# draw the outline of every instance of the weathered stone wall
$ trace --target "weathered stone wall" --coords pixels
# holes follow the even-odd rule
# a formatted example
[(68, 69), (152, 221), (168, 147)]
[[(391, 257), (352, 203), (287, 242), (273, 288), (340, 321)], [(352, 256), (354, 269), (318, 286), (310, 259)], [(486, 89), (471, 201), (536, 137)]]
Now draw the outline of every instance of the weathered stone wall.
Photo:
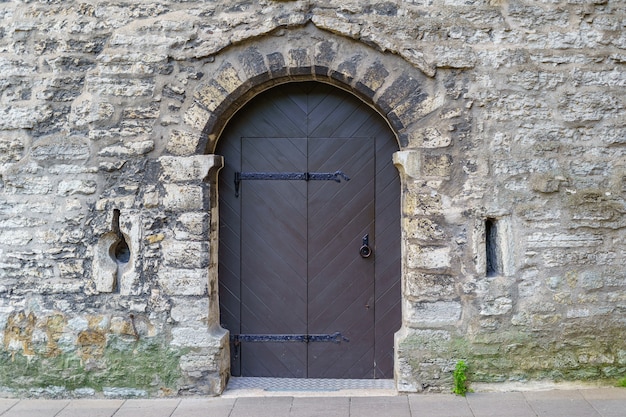
[(407, 1), (224, 1), (184, 2), (17, 1), (0, 3), (0, 362), (0, 387), (8, 395), (169, 395), (179, 393), (220, 393), (228, 377), (228, 335), (220, 328), (217, 295), (217, 204), (215, 180), (223, 161), (211, 152), (227, 119), (254, 94), (278, 82), (317, 79), (353, 92), (381, 112), (397, 135), (402, 150), (393, 157), (402, 177), (403, 275), (403, 325), (396, 339), (396, 378), (399, 390), (448, 389), (452, 369), (459, 358), (469, 362), (472, 381), (578, 380), (622, 377), (626, 372), (626, 274), (622, 266), (626, 251), (626, 93), (626, 6), (612, 0), (496, 1), (415, 0)]

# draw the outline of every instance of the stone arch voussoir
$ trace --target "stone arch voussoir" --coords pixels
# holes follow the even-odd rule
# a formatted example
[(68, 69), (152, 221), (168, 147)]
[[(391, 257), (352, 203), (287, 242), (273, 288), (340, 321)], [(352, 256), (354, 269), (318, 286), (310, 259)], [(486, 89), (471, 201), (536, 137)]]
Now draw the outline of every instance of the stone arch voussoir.
[(273, 86), (287, 82), (315, 80), (335, 85), (356, 95), (382, 115), (395, 133), (401, 149), (411, 147), (413, 126), (421, 120), (442, 110), (445, 100), (445, 89), (438, 80), (428, 76), (408, 62), (396, 55), (381, 52), (359, 42), (320, 30), (312, 25), (296, 29), (284, 30), (278, 34), (257, 39), (231, 48), (220, 53), (211, 64), (207, 65), (207, 75), (188, 97), (184, 119), (188, 130), (198, 132), (200, 139), (195, 153), (212, 153), (221, 132), (232, 115), (256, 94)]

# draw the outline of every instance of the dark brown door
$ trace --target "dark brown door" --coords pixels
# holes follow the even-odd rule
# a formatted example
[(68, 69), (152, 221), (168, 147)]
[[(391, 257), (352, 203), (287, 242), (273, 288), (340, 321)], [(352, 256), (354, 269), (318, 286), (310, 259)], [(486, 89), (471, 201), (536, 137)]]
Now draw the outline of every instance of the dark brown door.
[[(396, 150), (394, 137), (379, 116), (352, 96), (323, 84), (299, 83), (275, 88), (253, 99), (229, 125), (221, 139), (218, 153), (224, 155), (226, 164), (220, 178), (220, 301), (223, 324), (235, 339), (231, 346), (232, 374), (247, 376), (361, 378), (391, 378), (393, 374), (393, 334), (400, 326), (399, 180), (390, 155)], [(303, 180), (286, 174), (309, 173), (333, 173), (340, 170), (351, 180)], [(359, 251), (365, 237), (374, 254), (364, 259)], [(325, 341), (323, 335), (332, 335), (341, 333), (340, 343)], [(235, 172), (255, 174), (234, 184)], [(305, 343), (302, 338), (312, 335), (323, 337)], [(276, 179), (278, 174), (288, 175), (283, 179)]]

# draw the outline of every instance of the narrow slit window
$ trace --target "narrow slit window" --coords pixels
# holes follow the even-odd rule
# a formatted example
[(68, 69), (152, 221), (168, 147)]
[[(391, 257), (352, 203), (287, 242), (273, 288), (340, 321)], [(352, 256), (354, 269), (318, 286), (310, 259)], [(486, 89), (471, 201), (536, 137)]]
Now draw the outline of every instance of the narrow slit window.
[(503, 268), (500, 244), (500, 240), (498, 234), (498, 221), (494, 218), (487, 218), (485, 221), (485, 231), (486, 265), (486, 272), (487, 276), (492, 276), (501, 275), (503, 272)]

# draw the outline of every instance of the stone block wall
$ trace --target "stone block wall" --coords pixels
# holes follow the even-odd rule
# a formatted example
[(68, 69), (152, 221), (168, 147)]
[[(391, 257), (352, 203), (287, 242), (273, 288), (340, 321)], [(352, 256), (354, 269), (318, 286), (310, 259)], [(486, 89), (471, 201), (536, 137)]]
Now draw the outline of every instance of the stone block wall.
[(396, 337), (396, 380), (399, 391), (448, 390), (455, 362), (467, 360), (472, 382), (614, 379), (626, 375), (626, 233), (626, 8), (620, 0), (497, 1), (493, 0), (323, 1), (165, 1), (13, 1), (0, 3), (0, 359), (0, 391), (3, 395), (128, 396), (221, 393), (228, 377), (228, 335), (219, 325), (217, 176), (223, 161), (211, 152), (230, 116), (258, 92), (282, 82), (312, 80), (334, 84), (358, 96), (387, 118), (401, 149), (393, 158), (402, 178), (403, 321)]

